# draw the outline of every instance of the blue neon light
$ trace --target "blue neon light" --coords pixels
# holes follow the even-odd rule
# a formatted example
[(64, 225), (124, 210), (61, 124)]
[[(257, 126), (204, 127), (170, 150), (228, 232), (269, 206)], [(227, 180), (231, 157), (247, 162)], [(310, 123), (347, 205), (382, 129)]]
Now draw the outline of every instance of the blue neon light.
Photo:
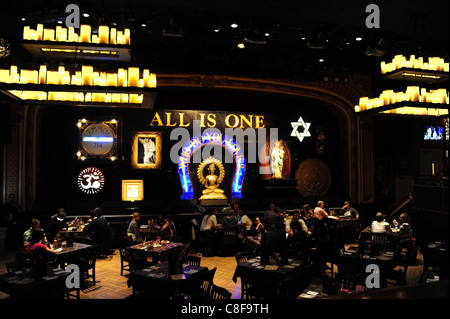
[(86, 142), (92, 142), (109, 143), (114, 142), (114, 138), (112, 137), (83, 137), (83, 141)]
[(242, 149), (236, 141), (230, 137), (216, 132), (213, 133), (209, 132), (205, 132), (199, 136), (194, 137), (183, 146), (181, 154), (178, 160), (178, 172), (183, 190), (183, 194), (180, 199), (189, 200), (193, 199), (193, 188), (189, 173), (189, 167), (190, 159), (196, 150), (207, 144), (214, 144), (221, 145), (233, 154), (236, 164), (236, 169), (232, 184), (232, 198), (242, 198), (242, 188), (246, 167), (246, 161)]

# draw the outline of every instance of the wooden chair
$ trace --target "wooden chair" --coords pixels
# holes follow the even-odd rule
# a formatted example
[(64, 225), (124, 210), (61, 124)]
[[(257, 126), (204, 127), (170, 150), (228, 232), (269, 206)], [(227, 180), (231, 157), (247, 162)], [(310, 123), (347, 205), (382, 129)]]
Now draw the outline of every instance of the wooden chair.
[(214, 268), (205, 272), (199, 273), (198, 272), (197, 277), (194, 282), (194, 286), (192, 291), (190, 293), (193, 299), (207, 299), (209, 298), (211, 293), (211, 289), (214, 284), (213, 282), (215, 273), (216, 273), (217, 268), (215, 266)]
[(229, 292), (226, 288), (218, 286), (213, 284), (210, 291), (210, 299), (231, 299), (231, 292)]
[(86, 249), (86, 250), (82, 255), (74, 259), (73, 262), (79, 266), (81, 275), (81, 285), (83, 289), (85, 286), (85, 282), (84, 284), (85, 279), (92, 278), (94, 287), (96, 284), (96, 267), (97, 253), (96, 248)]
[(198, 266), (200, 266), (201, 260), (202, 259), (198, 256), (190, 255), (185, 255), (181, 257), (183, 265), (184, 264)]
[(119, 251), (121, 260), (121, 276), (123, 276), (123, 274), (124, 270), (130, 272), (131, 272), (131, 265), (130, 265), (134, 258), (133, 254), (126, 249), (131, 245), (132, 241), (132, 240), (131, 236), (125, 236), (121, 238), (120, 238), (118, 242)]
[(235, 257), (236, 260), (238, 265), (248, 260), (248, 253), (246, 252), (240, 252), (236, 254)]

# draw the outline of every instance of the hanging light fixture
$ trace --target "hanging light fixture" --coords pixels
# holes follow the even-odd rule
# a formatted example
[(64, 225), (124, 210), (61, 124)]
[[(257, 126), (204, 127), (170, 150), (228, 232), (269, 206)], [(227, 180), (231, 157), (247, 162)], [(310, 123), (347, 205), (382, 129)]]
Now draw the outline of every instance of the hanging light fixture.
[(59, 103), (64, 102), (79, 105), (104, 105), (152, 107), (156, 94), (156, 75), (145, 69), (141, 71), (137, 67), (120, 68), (115, 72), (95, 72), (93, 66), (83, 65), (80, 70), (72, 74), (60, 65), (57, 70), (47, 70), (46, 65), (41, 65), (39, 70), (18, 70), (17, 66), (13, 66), (9, 69), (0, 70), (0, 91), (18, 101), (29, 103)]
[(37, 58), (51, 57), (54, 58), (69, 58), (82, 57), (85, 59), (95, 59), (125, 61), (130, 61), (130, 56), (129, 52), (131, 41), (130, 29), (118, 30), (112, 27), (101, 25), (95, 31), (90, 25), (84, 24), (80, 26), (79, 33), (75, 32), (75, 27), (70, 27), (66, 28), (61, 25), (57, 25), (55, 29), (45, 28), (42, 24), (38, 24), (36, 29), (31, 29), (30, 26), (24, 26), (23, 33), (23, 45), (31, 54)]

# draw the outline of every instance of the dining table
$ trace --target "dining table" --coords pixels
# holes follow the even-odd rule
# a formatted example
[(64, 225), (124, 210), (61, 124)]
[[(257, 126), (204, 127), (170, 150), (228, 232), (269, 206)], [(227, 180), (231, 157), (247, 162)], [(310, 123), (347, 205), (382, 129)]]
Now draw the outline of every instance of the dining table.
[(274, 260), (271, 256), (268, 262), (262, 260), (260, 256), (256, 256), (244, 262), (237, 264), (232, 280), (236, 283), (239, 277), (241, 280), (241, 289), (242, 287), (242, 281), (249, 279), (261, 285), (261, 298), (278, 298), (278, 294), (280, 287), (285, 280), (291, 279), (296, 281), (296, 285), (299, 293), (308, 286), (311, 280), (311, 274), (309, 270), (311, 265), (309, 261), (304, 260), (288, 259), (283, 262)]
[(177, 242), (172, 242), (165, 240), (160, 241), (154, 240), (152, 241), (147, 241), (138, 243), (127, 248), (134, 254), (153, 258), (159, 260), (163, 260), (170, 256), (175, 255), (179, 255), (180, 251), (185, 244)]
[(88, 244), (76, 242), (74, 242), (72, 246), (63, 245), (60, 247), (54, 247), (54, 253), (56, 256), (56, 262), (60, 267), (64, 269), (65, 268), (65, 264), (68, 263), (75, 258), (83, 255), (86, 254), (87, 250), (91, 249), (95, 249), (95, 246)]
[(195, 280), (200, 274), (208, 271), (207, 267), (195, 265), (183, 264), (180, 272), (172, 272), (170, 261), (163, 261), (143, 269), (134, 271), (130, 276), (127, 282), (128, 287), (132, 287), (134, 292), (142, 292), (160, 299), (164, 299), (172, 297), (177, 294), (184, 294), (188, 295), (192, 287)]
[(0, 291), (1, 291), (9, 295), (13, 299), (63, 299), (66, 291), (66, 287), (65, 282), (66, 278), (71, 272), (65, 270), (61, 268), (47, 265), (46, 273), (40, 276), (36, 276), (31, 269), (23, 267), (22, 269), (0, 275)]

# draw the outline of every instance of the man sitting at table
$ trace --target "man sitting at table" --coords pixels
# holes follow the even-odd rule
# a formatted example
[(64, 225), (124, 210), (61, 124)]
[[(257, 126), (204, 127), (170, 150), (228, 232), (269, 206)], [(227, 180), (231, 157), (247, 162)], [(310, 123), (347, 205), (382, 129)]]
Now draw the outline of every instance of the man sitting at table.
[(275, 254), (279, 254), (284, 261), (286, 258), (287, 239), (284, 222), (284, 218), (282, 216), (278, 216), (275, 221), (273, 227), (269, 229), (262, 235), (261, 246), (261, 260), (264, 262), (269, 262), (269, 258)]
[(352, 218), (359, 219), (359, 214), (357, 210), (353, 207), (350, 206), (350, 202), (348, 201), (344, 201), (344, 205), (341, 210), (340, 209), (339, 215), (343, 217), (348, 217)]
[(384, 218), (383, 214), (380, 212), (379, 211), (376, 215), (375, 221), (372, 222), (371, 227), (371, 232), (376, 233), (386, 233), (391, 234), (393, 233), (391, 228), (388, 222), (385, 221)]
[(99, 206), (92, 211), (96, 214), (96, 218), (92, 220), (89, 224), (84, 227), (83, 232), (87, 233), (90, 239), (90, 243), (95, 245), (101, 250), (101, 253), (105, 253), (108, 248), (110, 243), (112, 239), (112, 231), (108, 222), (104, 216), (102, 211)]
[(159, 224), (154, 227), (160, 231), (160, 235), (161, 239), (166, 240), (173, 241), (176, 235), (176, 229), (174, 223), (168, 218), (166, 213), (162, 212), (163, 213), (160, 213), (158, 217), (159, 221)]

